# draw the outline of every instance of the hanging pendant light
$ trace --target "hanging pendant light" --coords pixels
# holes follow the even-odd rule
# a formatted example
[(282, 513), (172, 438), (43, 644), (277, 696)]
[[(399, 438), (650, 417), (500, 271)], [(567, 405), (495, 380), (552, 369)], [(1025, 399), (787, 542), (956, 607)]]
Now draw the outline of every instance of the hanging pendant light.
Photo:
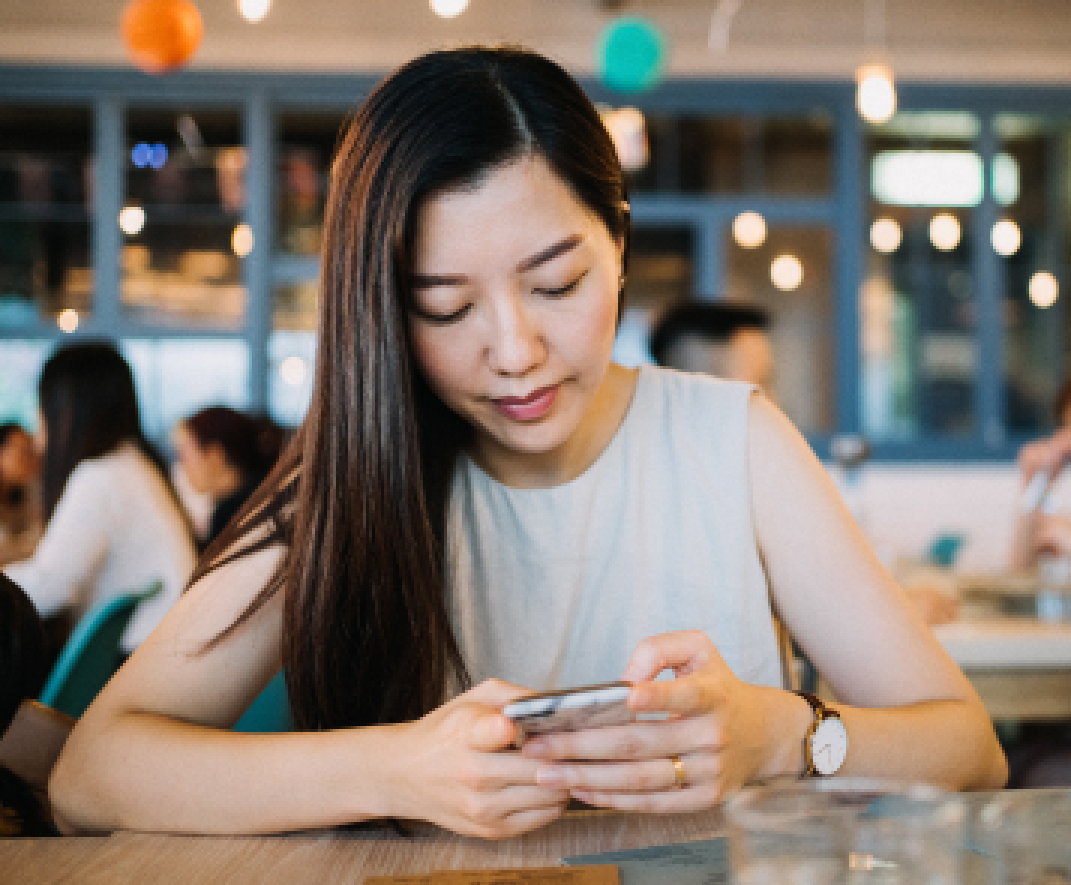
[(864, 41), (870, 60), (859, 67), (856, 72), (857, 93), (856, 104), (861, 117), (871, 123), (880, 124), (889, 120), (895, 112), (897, 103), (894, 79), (891, 67), (882, 60), (878, 60), (885, 52), (885, 0), (864, 0)]

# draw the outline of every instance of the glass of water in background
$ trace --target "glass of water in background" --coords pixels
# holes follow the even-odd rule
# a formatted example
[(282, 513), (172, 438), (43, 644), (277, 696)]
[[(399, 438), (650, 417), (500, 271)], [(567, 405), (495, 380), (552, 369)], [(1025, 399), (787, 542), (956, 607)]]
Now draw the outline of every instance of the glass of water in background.
[(982, 809), (979, 815), (982, 845), (991, 858), (993, 885), (1064, 885), (1071, 882), (1071, 790), (1011, 790), (1000, 793)]
[(731, 843), (732, 881), (741, 885), (906, 885), (956, 885), (962, 881), (966, 810), (963, 799), (933, 787), (867, 779), (798, 779), (746, 788), (729, 799), (725, 807)]

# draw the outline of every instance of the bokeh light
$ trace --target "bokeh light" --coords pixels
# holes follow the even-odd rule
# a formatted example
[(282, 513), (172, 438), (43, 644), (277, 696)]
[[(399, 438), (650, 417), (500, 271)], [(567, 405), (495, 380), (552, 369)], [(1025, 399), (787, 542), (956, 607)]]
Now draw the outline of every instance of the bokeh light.
[(860, 67), (856, 74), (857, 84), (857, 108), (861, 116), (870, 123), (879, 124), (886, 122), (893, 116), (896, 108), (896, 93), (891, 70), (883, 64), (871, 64)]
[(762, 245), (767, 235), (767, 226), (764, 219), (759, 213), (752, 211), (745, 211), (736, 216), (733, 222), (732, 229), (734, 240), (743, 248), (752, 249)]
[(244, 19), (251, 22), (259, 22), (265, 17), (271, 4), (271, 0), (238, 0), (238, 6), (239, 12)]
[(803, 278), (803, 266), (797, 257), (791, 254), (786, 253), (776, 257), (771, 264), (770, 271), (771, 280), (776, 287), (783, 291), (791, 291), (796, 289), (801, 285)]
[(932, 246), (941, 251), (952, 251), (958, 246), (961, 236), (961, 227), (956, 217), (948, 213), (939, 213), (932, 218), (929, 227), (929, 235)]
[(999, 254), (1006, 257), (1013, 255), (1019, 250), (1022, 240), (1021, 230), (1015, 222), (1009, 219), (1002, 219), (995, 223), (991, 232), (991, 242), (994, 250)]
[(646, 19), (636, 16), (622, 16), (610, 24), (603, 32), (598, 42), (596, 66), (601, 80), (608, 86), (619, 91), (630, 92), (647, 90), (657, 85), (663, 77), (665, 65), (665, 40), (661, 32)]
[(279, 365), (279, 371), (280, 377), (284, 384), (295, 387), (301, 386), (306, 378), (307, 368), (305, 361), (301, 357), (292, 355), (285, 358)]
[(78, 327), (80, 318), (78, 312), (70, 307), (61, 311), (57, 316), (57, 326), (63, 332), (69, 334), (74, 332)]
[(870, 230), (870, 242), (876, 251), (883, 254), (890, 254), (898, 249), (902, 241), (902, 229), (896, 220), (888, 217), (883, 217), (875, 220), (872, 224)]
[(232, 232), (231, 245), (233, 252), (240, 257), (245, 257), (251, 253), (254, 245), (254, 236), (251, 228), (248, 224), (243, 222), (237, 225)]
[(119, 214), (118, 222), (121, 229), (124, 233), (130, 236), (134, 236), (141, 232), (144, 226), (146, 219), (145, 210), (139, 206), (129, 206), (122, 208)]
[(1028, 286), (1028, 293), (1030, 301), (1039, 308), (1049, 308), (1059, 297), (1059, 287), (1058, 282), (1054, 275), (1046, 271), (1039, 271), (1031, 276)]
[(461, 13), (467, 8), (469, 0), (430, 0), (430, 7), (435, 14), (442, 18), (451, 18), (455, 17)]

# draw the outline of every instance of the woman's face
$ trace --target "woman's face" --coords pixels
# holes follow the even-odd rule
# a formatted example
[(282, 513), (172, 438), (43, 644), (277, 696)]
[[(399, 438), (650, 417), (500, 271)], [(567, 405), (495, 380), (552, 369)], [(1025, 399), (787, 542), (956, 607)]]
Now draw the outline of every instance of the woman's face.
[(209, 494), (212, 490), (213, 484), (212, 467), (207, 454), (194, 435), (184, 424), (180, 423), (176, 427), (174, 439), (176, 455), (182, 470), (191, 487), (199, 494)]
[(431, 388), (449, 407), (473, 424), (477, 435), (475, 455), (483, 466), (507, 464), (518, 457), (568, 457), (570, 443), (596, 419), (589, 410), (609, 367), (617, 320), (621, 250), (599, 218), (581, 203), (538, 155), (494, 170), (473, 189), (446, 192), (428, 201), (418, 214), (409, 329), (416, 359)]

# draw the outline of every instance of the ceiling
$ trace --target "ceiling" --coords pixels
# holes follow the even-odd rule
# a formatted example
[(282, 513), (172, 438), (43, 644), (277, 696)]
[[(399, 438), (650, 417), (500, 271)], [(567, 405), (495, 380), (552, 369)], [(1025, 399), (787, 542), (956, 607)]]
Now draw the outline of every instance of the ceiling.
[[(235, 0), (197, 0), (205, 25), (205, 37), (190, 66), (196, 69), (326, 71), (384, 71), (430, 48), (468, 42), (514, 42), (540, 49), (581, 74), (593, 70), (598, 34), (619, 14), (643, 15), (658, 25), (668, 38), (668, 75), (688, 76), (848, 78), (863, 59), (881, 50), (903, 80), (1071, 83), (1071, 3), (1067, 0), (529, 0), (474, 0), (457, 19), (441, 20), (430, 11), (427, 0), (274, 0), (266, 19), (254, 25), (239, 18)], [(0, 63), (62, 63), (116, 66), (128, 64), (117, 26), (125, 0), (0, 0)], [(728, 22), (724, 47), (709, 43), (715, 11), (740, 7)]]

